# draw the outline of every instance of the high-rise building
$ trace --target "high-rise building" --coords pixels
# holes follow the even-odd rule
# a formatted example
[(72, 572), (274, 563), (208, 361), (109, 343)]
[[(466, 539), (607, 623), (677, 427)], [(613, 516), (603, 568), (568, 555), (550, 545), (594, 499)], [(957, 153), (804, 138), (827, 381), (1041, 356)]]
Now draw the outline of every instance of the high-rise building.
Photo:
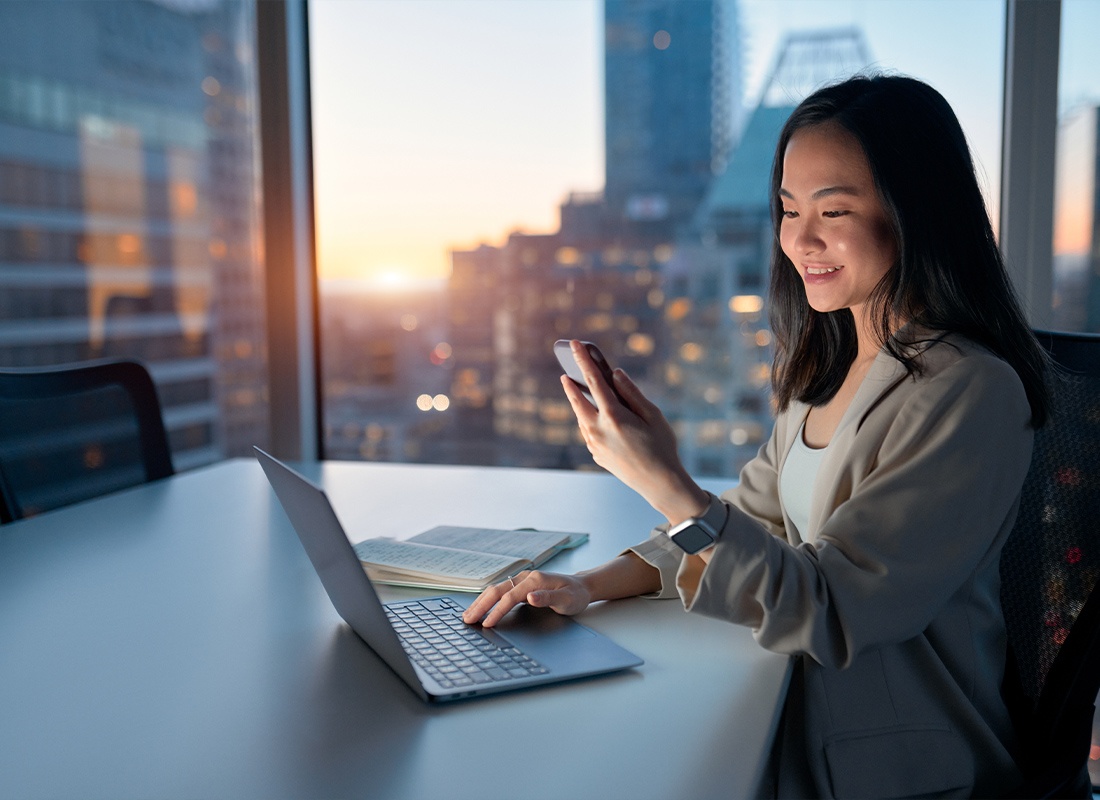
[(501, 309), (500, 299), (503, 293), (499, 284), (503, 259), (500, 248), (483, 245), (471, 251), (453, 251), (452, 256), (452, 272), (448, 287), (450, 340), (454, 357), (450, 393), (455, 436), (462, 438), (461, 448), (465, 463), (490, 464), (500, 463), (494, 428), (494, 403), (495, 369), (494, 336), (495, 318)]
[(245, 452), (252, 443), (265, 441), (268, 414), (261, 261), (259, 252), (251, 5), (227, 0), (91, 3), (14, 0), (0, 4), (0, 364), (11, 366), (56, 364), (103, 356), (129, 356), (146, 362), (157, 384), (178, 469)]
[(731, 70), (730, 63), (739, 63), (738, 52), (730, 50), (731, 20), (735, 21), (731, 0), (701, 0), (692, 3), (675, 0), (605, 0), (605, 224), (631, 238), (669, 238), (677, 225), (689, 219), (728, 153), (736, 108), (740, 100), (739, 71)]

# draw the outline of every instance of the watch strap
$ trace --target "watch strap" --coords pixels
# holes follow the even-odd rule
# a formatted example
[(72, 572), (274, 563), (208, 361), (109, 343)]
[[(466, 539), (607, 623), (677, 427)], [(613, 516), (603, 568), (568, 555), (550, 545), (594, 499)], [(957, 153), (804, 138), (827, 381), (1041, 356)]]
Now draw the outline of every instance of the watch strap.
[(716, 535), (725, 525), (728, 514), (728, 509), (725, 503), (712, 493), (708, 492), (709, 502), (705, 511), (696, 519), (704, 524), (709, 528), (712, 535)]

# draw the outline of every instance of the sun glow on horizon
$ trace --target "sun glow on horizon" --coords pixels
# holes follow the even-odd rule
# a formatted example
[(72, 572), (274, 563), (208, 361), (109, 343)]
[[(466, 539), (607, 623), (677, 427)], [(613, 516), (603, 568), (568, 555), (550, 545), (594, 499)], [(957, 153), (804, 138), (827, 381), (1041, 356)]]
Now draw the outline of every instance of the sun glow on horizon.
[(423, 274), (407, 268), (391, 266), (385, 266), (370, 270), (362, 270), (354, 280), (376, 291), (382, 292), (399, 293), (413, 289), (419, 284), (438, 276)]

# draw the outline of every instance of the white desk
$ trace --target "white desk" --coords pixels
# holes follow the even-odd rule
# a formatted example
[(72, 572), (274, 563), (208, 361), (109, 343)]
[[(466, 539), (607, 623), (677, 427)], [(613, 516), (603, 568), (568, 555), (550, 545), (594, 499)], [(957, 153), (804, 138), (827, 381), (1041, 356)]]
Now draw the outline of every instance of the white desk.
[[(737, 798), (753, 795), (775, 727), (787, 660), (759, 649), (747, 630), (684, 613), (678, 601), (627, 600), (593, 606), (580, 619), (645, 658), (645, 666), (619, 675), (437, 708), (424, 705), (338, 618), (255, 461), (234, 460), (0, 528), (0, 794), (5, 797), (216, 798), (345, 797), (432, 798)], [(306, 470), (325, 485), (352, 539), (381, 534), (403, 536), (442, 523), (589, 531), (591, 542), (551, 565), (569, 571), (597, 564), (645, 535), (657, 517), (642, 500), (607, 475), (504, 469), (329, 463)], [(388, 590), (383, 599), (430, 594), (411, 590)]]

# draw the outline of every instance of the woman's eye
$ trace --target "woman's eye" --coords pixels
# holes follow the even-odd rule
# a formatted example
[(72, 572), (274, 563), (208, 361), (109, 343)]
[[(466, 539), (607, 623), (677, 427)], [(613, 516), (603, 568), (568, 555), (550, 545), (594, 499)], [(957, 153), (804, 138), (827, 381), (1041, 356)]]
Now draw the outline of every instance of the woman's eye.
[(832, 210), (823, 212), (823, 216), (830, 218), (835, 218), (843, 216), (848, 214), (849, 212), (845, 210)]
[(786, 219), (793, 219), (798, 216), (797, 212), (785, 209), (782, 212), (782, 217)]

